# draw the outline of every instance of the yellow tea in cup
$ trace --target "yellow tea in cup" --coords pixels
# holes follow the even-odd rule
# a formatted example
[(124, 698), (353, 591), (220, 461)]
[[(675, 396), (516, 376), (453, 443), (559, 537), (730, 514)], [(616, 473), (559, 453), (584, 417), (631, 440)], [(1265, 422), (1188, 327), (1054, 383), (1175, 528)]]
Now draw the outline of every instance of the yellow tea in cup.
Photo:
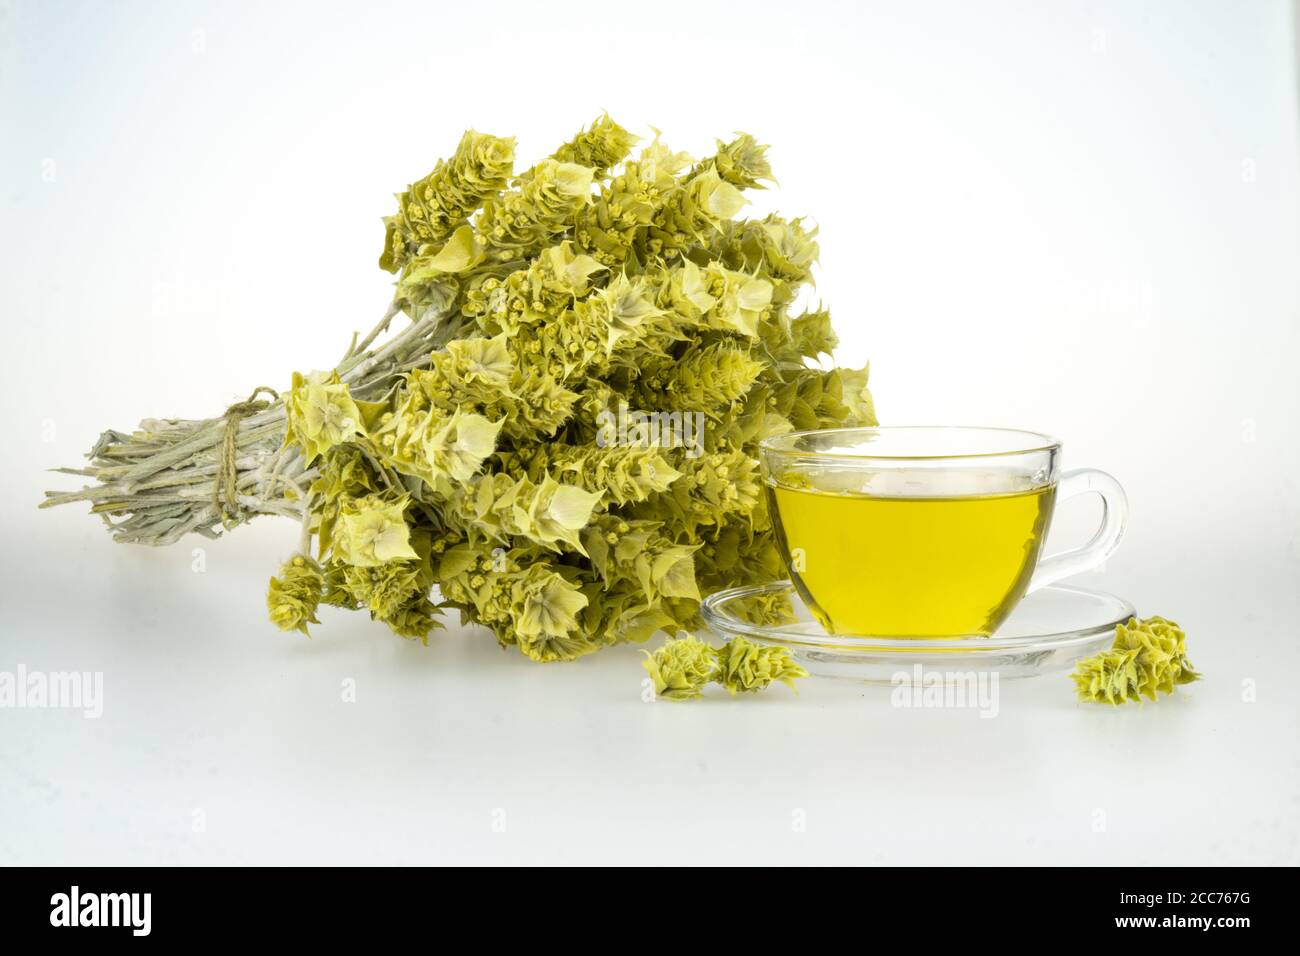
[(785, 486), (770, 482), (769, 493), (780, 544), (790, 563), (792, 580), (807, 605), (830, 631), (885, 636), (988, 635), (996, 628), (1025, 593), (1050, 522), (1055, 492), (1051, 486), (1011, 493), (952, 497), (879, 497), (868, 494), (834, 493)]
[[(1007, 429), (931, 427), (876, 427), (791, 433), (767, 439), (760, 446), (769, 506), (781, 552), (800, 597), (828, 632), (898, 638), (978, 637), (993, 633), (1027, 592), (1101, 563), (1115, 549), (1124, 527), (1126, 503), (1122, 490), (1112, 477), (1091, 469), (1059, 474), (1059, 442), (1040, 434)], [(1087, 492), (1101, 494), (1105, 508), (1102, 526), (1086, 546), (1039, 560), (1057, 500)]]

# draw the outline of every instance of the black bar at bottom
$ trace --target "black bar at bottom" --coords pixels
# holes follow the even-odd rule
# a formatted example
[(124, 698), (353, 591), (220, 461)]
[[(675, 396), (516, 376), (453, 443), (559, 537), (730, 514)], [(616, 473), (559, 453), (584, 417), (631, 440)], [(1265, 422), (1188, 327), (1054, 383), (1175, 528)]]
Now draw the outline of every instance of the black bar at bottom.
[(777, 938), (814, 940), (818, 924), (832, 914), (843, 930), (857, 920), (866, 944), (877, 930), (892, 925), (941, 939), (969, 939), (994, 933), (1047, 932), (1088, 944), (1101, 934), (1116, 939), (1181, 941), (1194, 934), (1226, 942), (1251, 929), (1285, 927), (1280, 915), (1295, 877), (1289, 869), (989, 869), (872, 869), (853, 875), (804, 871), (771, 880), (711, 879), (707, 876), (593, 879), (579, 874), (450, 874), (423, 869), (187, 868), (12, 868), (0, 871), (0, 921), (7, 944), (29, 938), (51, 943), (68, 936), (85, 943), (150, 939), (213, 942), (284, 938), (298, 944), (374, 941), (376, 933), (409, 929), (436, 939), (454, 924), (497, 941), (502, 931), (608, 931), (622, 921), (629, 937), (685, 934), (723, 945), (734, 935), (747, 945)]

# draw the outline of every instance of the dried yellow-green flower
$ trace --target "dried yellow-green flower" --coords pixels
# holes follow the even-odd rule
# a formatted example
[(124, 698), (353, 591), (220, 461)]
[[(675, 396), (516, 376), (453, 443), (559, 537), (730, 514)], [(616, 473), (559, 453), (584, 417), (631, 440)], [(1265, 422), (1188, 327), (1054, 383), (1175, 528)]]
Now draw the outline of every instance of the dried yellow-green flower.
[(440, 245), (489, 197), (506, 186), (513, 168), (515, 143), (513, 138), (500, 138), (471, 130), (465, 132), (451, 160), (439, 162), (433, 171), (399, 196), (399, 213), (386, 219), (385, 251), (380, 259), (381, 267), (391, 272), (398, 272), (421, 246)]
[(763, 188), (760, 182), (772, 180), (772, 171), (766, 157), (767, 146), (759, 144), (752, 135), (741, 133), (730, 143), (717, 142), (717, 153), (712, 161), (720, 176), (729, 183), (741, 188)]
[(604, 114), (573, 139), (556, 150), (553, 156), (555, 160), (592, 168), (596, 176), (603, 178), (610, 169), (625, 159), (637, 140), (635, 136)]
[(325, 583), (322, 571), (318, 564), (309, 557), (299, 554), (291, 558), (282, 566), (279, 577), (270, 578), (267, 596), (267, 605), (271, 621), (282, 630), (299, 630), (309, 635), (307, 624), (319, 623), (314, 613), (322, 599)]
[(339, 585), (346, 590), (353, 603), (367, 606), (376, 618), (387, 621), (412, 601), (425, 596), (419, 561), (404, 560), (368, 567), (344, 564)]
[(511, 592), (511, 616), (515, 624), (517, 642), (526, 655), (536, 660), (543, 661), (570, 659), (582, 652), (581, 641), (572, 636), (578, 629), (578, 613), (587, 606), (588, 600), (579, 587), (561, 572), (548, 570), (542, 564), (535, 564), (513, 581)]
[(489, 249), (489, 254), (499, 260), (515, 259), (522, 250), (546, 244), (567, 231), (578, 210), (590, 201), (595, 170), (590, 167), (551, 159), (539, 164), (521, 187), (485, 202), (476, 227)]
[(578, 533), (589, 523), (593, 511), (602, 496), (597, 492), (590, 492), (571, 484), (560, 484), (549, 475), (545, 475), (535, 490), (531, 490), (531, 500), (525, 512), (516, 505), (517, 532), (544, 546), (558, 548), (558, 544), (565, 543), (578, 552), (583, 552)]
[(410, 639), (417, 639), (427, 645), (428, 636), (433, 629), (443, 627), (442, 622), (436, 617), (437, 607), (425, 597), (420, 596), (397, 608), (382, 619), (396, 635)]
[(410, 543), (410, 530), (404, 518), (406, 500), (387, 502), (373, 495), (361, 499), (349, 500), (340, 514), (333, 544), (334, 554), (339, 559), (358, 568), (371, 568), (391, 561), (418, 558)]
[(718, 665), (718, 652), (708, 644), (687, 635), (667, 642), (653, 652), (642, 652), (645, 656), (642, 665), (650, 676), (657, 697), (677, 701), (701, 697), (704, 686), (714, 679)]
[(1136, 660), (1137, 652), (1132, 650), (1107, 650), (1078, 663), (1072, 676), (1075, 682), (1080, 700), (1115, 705), (1140, 699), (1138, 688), (1140, 677)]
[(1190, 683), (1201, 678), (1186, 657), (1185, 632), (1174, 622), (1157, 615), (1143, 620), (1132, 619), (1118, 626), (1115, 644), (1116, 649), (1138, 650), (1138, 660), (1143, 672), (1140, 691), (1154, 701), (1157, 692), (1172, 693), (1175, 686)]
[(718, 680), (733, 697), (740, 692), (755, 692), (778, 680), (793, 688), (795, 679), (809, 677), (808, 672), (793, 660), (787, 647), (761, 646), (737, 636), (722, 647), (719, 653), (719, 667)]
[(376, 431), (374, 438), (399, 471), (422, 479), (432, 485), (441, 480), (465, 483), (493, 451), (503, 423), (458, 407), (448, 414), (433, 408), (428, 395), (418, 391), (407, 394), (389, 422)]
[(1116, 626), (1116, 638), (1111, 649), (1079, 662), (1073, 675), (1080, 700), (1115, 705), (1132, 701), (1156, 700), (1159, 693), (1172, 694), (1177, 686), (1201, 679), (1186, 656), (1184, 632), (1173, 622), (1160, 616), (1140, 620), (1135, 618)]
[(308, 377), (295, 372), (286, 408), (288, 420), (285, 443), (299, 445), (310, 462), (331, 448), (349, 441), (362, 434), (365, 426), (361, 411), (351, 396), (347, 386), (341, 383), (337, 373), (315, 373)]

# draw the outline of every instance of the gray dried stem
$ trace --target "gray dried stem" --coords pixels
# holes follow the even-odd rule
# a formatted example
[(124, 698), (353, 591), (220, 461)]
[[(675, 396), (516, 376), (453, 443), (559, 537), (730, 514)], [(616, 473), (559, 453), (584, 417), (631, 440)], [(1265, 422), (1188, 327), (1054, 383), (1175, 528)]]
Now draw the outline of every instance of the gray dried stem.
[[(239, 421), (236, 445), (236, 475), (238, 514), (225, 513), (214, 501), (214, 485), (218, 478), (220, 448), (226, 425), (224, 415), (202, 420), (145, 419), (133, 433), (105, 430), (87, 455), (90, 465), (80, 468), (59, 468), (56, 472), (91, 478), (96, 482), (77, 491), (47, 491), (41, 508), (88, 501), (92, 512), (101, 515), (116, 541), (166, 546), (191, 532), (212, 538), (259, 515), (276, 515), (302, 521), (310, 485), (317, 473), (295, 446), (285, 447), (286, 415), (283, 397), (266, 409)], [(447, 312), (428, 312), (372, 351), (369, 346), (386, 332), (399, 310), (394, 303), (371, 332), (358, 343), (355, 338), (337, 370), (357, 398), (372, 401), (385, 394), (401, 374), (427, 363), (430, 354), (452, 337)]]

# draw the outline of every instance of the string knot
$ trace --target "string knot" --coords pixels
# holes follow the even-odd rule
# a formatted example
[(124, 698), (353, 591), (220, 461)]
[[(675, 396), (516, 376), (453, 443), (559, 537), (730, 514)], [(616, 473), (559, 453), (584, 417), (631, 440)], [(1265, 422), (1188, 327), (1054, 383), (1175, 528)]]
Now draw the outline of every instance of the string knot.
[[(223, 521), (242, 519), (245, 513), (237, 499), (237, 467), (236, 463), (238, 427), (241, 420), (269, 408), (273, 402), (279, 399), (278, 391), (266, 386), (258, 386), (247, 399), (229, 406), (224, 415), (223, 440), (213, 492), (213, 504)], [(263, 392), (272, 396), (270, 401), (257, 398)]]

